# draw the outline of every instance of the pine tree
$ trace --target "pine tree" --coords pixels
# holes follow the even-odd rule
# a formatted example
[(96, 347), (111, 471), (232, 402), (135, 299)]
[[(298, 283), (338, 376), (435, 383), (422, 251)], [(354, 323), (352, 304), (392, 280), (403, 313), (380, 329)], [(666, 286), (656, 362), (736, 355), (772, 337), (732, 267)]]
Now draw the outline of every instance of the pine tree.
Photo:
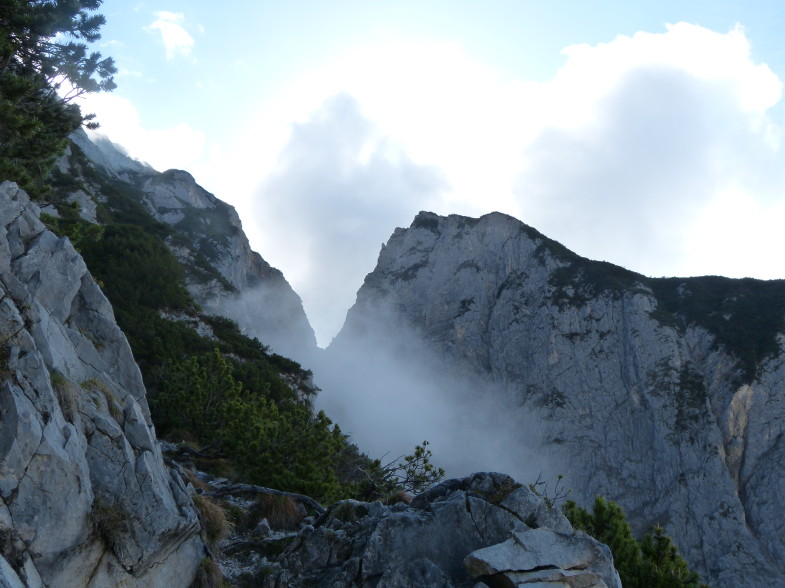
[(88, 52), (87, 44), (100, 39), (99, 30), (105, 21), (103, 16), (93, 13), (100, 5), (102, 0), (0, 0), (0, 126), (0, 179), (13, 179), (34, 195), (41, 195), (46, 189), (45, 180), (55, 159), (63, 150), (67, 136), (82, 125), (94, 126), (92, 115), (83, 116), (77, 106), (69, 101), (84, 93), (111, 89), (115, 87), (113, 76), (116, 70), (113, 60), (95, 52)]
[(625, 588), (703, 588), (697, 573), (690, 571), (687, 563), (680, 555), (676, 546), (660, 526), (655, 526), (653, 535), (648, 533), (640, 543), (636, 540), (622, 508), (616, 503), (597, 495), (591, 513), (579, 506), (573, 501), (568, 501), (565, 505), (564, 511), (574, 528), (585, 532), (609, 546), (614, 557), (614, 564)]

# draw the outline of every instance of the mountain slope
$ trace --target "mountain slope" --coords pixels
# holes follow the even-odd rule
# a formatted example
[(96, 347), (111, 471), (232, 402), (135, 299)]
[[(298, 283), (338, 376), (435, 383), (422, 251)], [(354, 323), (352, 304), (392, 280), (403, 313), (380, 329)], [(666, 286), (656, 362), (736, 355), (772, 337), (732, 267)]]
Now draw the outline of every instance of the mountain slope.
[[(713, 278), (653, 280), (608, 264), (585, 260), (511, 217), (495, 213), (476, 219), (420, 213), (408, 229), (397, 229), (380, 254), (376, 269), (366, 278), (344, 327), (328, 351), (334, 362), (351, 355), (358, 364), (375, 360), (361, 351), (393, 339), (404, 328), (419, 363), (425, 361), (445, 383), (442, 389), (456, 389), (450, 383), (458, 372), (472, 378), (473, 402), (501, 407), (497, 425), (481, 430), (472, 439), (512, 436), (511, 454), (520, 453), (520, 468), (531, 451), (547, 456), (585, 504), (598, 492), (622, 503), (639, 532), (663, 523), (689, 561), (715, 586), (762, 586), (785, 582), (779, 563), (785, 559), (785, 544), (774, 523), (785, 504), (785, 464), (782, 441), (785, 412), (785, 283)], [(454, 442), (468, 453), (476, 448), (466, 446), (467, 431), (458, 430)], [(504, 417), (521, 425), (502, 432)]]
[(81, 131), (72, 136), (74, 146), (60, 161), (60, 177), (68, 180), (60, 189), (72, 192), (71, 199), (79, 202), (83, 209), (96, 206), (89, 201), (105, 201), (123, 195), (142, 205), (144, 211), (158, 221), (172, 228), (167, 244), (187, 271), (187, 286), (192, 296), (205, 310), (238, 321), (250, 335), (258, 338), (283, 355), (306, 359), (316, 347), (315, 336), (305, 315), (300, 298), (292, 289), (280, 271), (272, 267), (257, 253), (252, 250), (235, 209), (200, 187), (188, 172), (177, 170), (170, 170), (160, 173), (124, 155), (107, 140), (93, 142)]

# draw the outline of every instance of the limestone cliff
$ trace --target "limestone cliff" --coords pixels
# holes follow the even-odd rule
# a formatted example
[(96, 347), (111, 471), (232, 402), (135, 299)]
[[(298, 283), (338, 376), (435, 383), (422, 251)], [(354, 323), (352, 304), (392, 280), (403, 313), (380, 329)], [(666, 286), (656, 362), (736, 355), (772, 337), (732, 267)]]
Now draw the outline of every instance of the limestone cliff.
[[(343, 329), (329, 350), (335, 361), (346, 351), (358, 365), (364, 361), (362, 351), (389, 337), (401, 324), (422, 339), (420, 352), (446, 376), (465, 371), (486, 384), (473, 387), (479, 397), (494, 395), (524, 426), (518, 431), (520, 447), (533, 445), (565, 475), (576, 499), (586, 503), (598, 492), (621, 503), (640, 532), (659, 522), (673, 535), (686, 557), (714, 587), (785, 585), (785, 542), (776, 522), (785, 505), (785, 337), (782, 332), (784, 284), (716, 279), (653, 280), (611, 265), (584, 260), (515, 219), (496, 213), (477, 219), (420, 213), (408, 229), (397, 229), (381, 252), (376, 269), (367, 277)], [(492, 427), (483, 433), (490, 441), (496, 433)]]
[(55, 236), (39, 221), (39, 210), (14, 183), (0, 184), (0, 499), (0, 585), (15, 587), (189, 586), (203, 553), (198, 520), (186, 487), (164, 464), (150, 417), (142, 380), (125, 337), (115, 323), (112, 308), (69, 241)]

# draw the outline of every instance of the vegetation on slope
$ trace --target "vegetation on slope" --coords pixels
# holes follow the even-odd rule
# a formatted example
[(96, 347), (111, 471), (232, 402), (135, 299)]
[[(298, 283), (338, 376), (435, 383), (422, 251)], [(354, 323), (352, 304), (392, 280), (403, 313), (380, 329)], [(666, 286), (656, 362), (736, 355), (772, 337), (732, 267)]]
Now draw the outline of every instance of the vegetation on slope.
[(758, 367), (763, 360), (778, 352), (777, 335), (785, 332), (785, 280), (734, 279), (715, 276), (707, 276), (684, 278), (650, 278), (607, 262), (590, 260), (581, 257), (559, 244), (537, 233), (541, 251), (547, 251), (564, 264), (552, 273), (549, 283), (552, 288), (551, 299), (561, 305), (583, 306), (591, 297), (606, 295), (616, 298), (631, 292), (650, 292), (656, 297), (658, 308), (651, 316), (662, 323), (681, 329), (691, 325), (701, 326), (714, 335), (717, 344), (724, 346), (737, 359), (741, 382), (751, 382), (756, 378)]
[(617, 504), (598, 496), (595, 500), (591, 514), (571, 500), (567, 502), (563, 511), (575, 529), (582, 530), (609, 546), (614, 557), (614, 565), (619, 573), (624, 588), (709, 588), (701, 582), (697, 573), (690, 570), (687, 563), (680, 555), (678, 549), (669, 537), (665, 535), (661, 526), (655, 526), (652, 532), (645, 535), (642, 541), (636, 540), (622, 508)]
[[(137, 185), (112, 178), (90, 164), (74, 144), (69, 159), (72, 175), (56, 174), (51, 200), (60, 218), (48, 217), (49, 226), (72, 239), (113, 305), (118, 323), (128, 338), (144, 378), (153, 416), (159, 435), (178, 441), (186, 440), (213, 460), (202, 460), (201, 467), (222, 467), (221, 473), (246, 482), (312, 496), (325, 502), (341, 498), (381, 498), (401, 490), (417, 489), (440, 478), (444, 472), (431, 465), (426, 443), (416, 447), (414, 453), (384, 465), (364, 455), (323, 412), (314, 413), (309, 403), (298, 396), (288, 381), (309, 382), (311, 374), (296, 362), (273, 353), (257, 340), (245, 336), (231, 319), (203, 314), (185, 286), (186, 272), (165, 243), (182, 241), (176, 229), (155, 220), (143, 207), (143, 194)], [(100, 226), (83, 220), (74, 206), (65, 201), (66, 195), (76, 190), (102, 194), (97, 213)], [(205, 259), (203, 272), (219, 274)]]
[[(283, 376), (306, 382), (310, 375), (295, 362), (272, 353), (258, 341), (244, 336), (232, 321), (203, 315), (185, 287), (186, 271), (227, 283), (209, 261), (209, 251), (196, 255), (195, 262), (184, 271), (166, 244), (187, 244), (182, 235), (152, 218), (144, 208), (136, 181), (122, 182), (96, 169), (73, 144), (69, 163), (73, 173), (63, 173), (52, 165), (67, 145), (67, 136), (82, 125), (94, 126), (70, 100), (79, 93), (113, 89), (114, 62), (86, 49), (88, 44), (97, 40), (105, 18), (95, 13), (102, 0), (8, 0), (0, 5), (0, 135), (0, 179), (12, 179), (33, 196), (53, 206), (57, 214), (41, 216), (54, 231), (71, 239), (112, 302), (119, 325), (126, 332), (146, 383), (155, 421), (161, 434), (183, 437), (227, 461), (246, 481), (309, 494), (324, 500), (376, 491), (375, 478), (398, 470), (398, 465), (385, 469), (359, 451), (323, 413), (314, 414), (309, 404), (297, 396)], [(68, 196), (80, 190), (96, 196), (98, 224), (85, 221)], [(220, 218), (209, 224), (215, 230), (237, 230)], [(186, 227), (197, 231), (205, 220), (191, 214)], [(200, 334), (193, 326), (200, 323), (211, 335)], [(436, 471), (423, 469), (424, 479), (432, 479)], [(416, 454), (415, 463), (422, 464), (423, 455)], [(167, 174), (160, 174), (160, 181), (168, 181)]]

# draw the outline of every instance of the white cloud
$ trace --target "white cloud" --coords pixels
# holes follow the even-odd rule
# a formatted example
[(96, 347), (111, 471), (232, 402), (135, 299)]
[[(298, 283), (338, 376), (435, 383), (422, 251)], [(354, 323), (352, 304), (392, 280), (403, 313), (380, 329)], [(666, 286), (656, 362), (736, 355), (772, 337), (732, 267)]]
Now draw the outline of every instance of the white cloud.
[(289, 142), (281, 153), (277, 164), (257, 195), (256, 223), (263, 237), (260, 249), (267, 260), (286, 269), (286, 277), (300, 295), (320, 343), (324, 346), (341, 326), (344, 313), (352, 303), (365, 273), (372, 269), (381, 243), (386, 241), (393, 227), (410, 222), (411, 212), (419, 206), (427, 207), (445, 186), (439, 173), (431, 168), (414, 164), (400, 148), (378, 136), (376, 129), (360, 112), (356, 101), (346, 93), (331, 98), (306, 122), (294, 126)]
[[(379, 246), (398, 225), (407, 225), (419, 210), (477, 215), (494, 210), (510, 213), (585, 256), (608, 260), (651, 275), (718, 273), (774, 277), (785, 272), (773, 252), (784, 249), (770, 219), (781, 219), (784, 190), (780, 121), (771, 116), (781, 105), (782, 82), (766, 65), (755, 61), (742, 28), (720, 33), (680, 22), (659, 33), (642, 32), (593, 46), (577, 45), (564, 49), (565, 64), (548, 81), (534, 82), (507, 77), (471, 57), (459, 44), (387, 43), (317, 62), (273, 99), (250, 95), (237, 98), (236, 107), (250, 110), (241, 130), (230, 133), (191, 169), (200, 181), (238, 207), (254, 247), (279, 268), (302, 295), (322, 344), (335, 333), (364, 275), (372, 269)], [(110, 137), (158, 167), (191, 166), (201, 151), (203, 136), (186, 126), (166, 130), (168, 140), (153, 139), (131, 115), (120, 114), (120, 130), (129, 140), (111, 130), (109, 118), (98, 112)], [(719, 245), (728, 241), (730, 211), (745, 223), (744, 238), (732, 237), (735, 254)], [(246, 201), (261, 180), (264, 198), (255, 211)], [(354, 97), (341, 106), (328, 98), (342, 93)], [(164, 16), (158, 20), (181, 23), (180, 16)], [(419, 189), (415, 177), (434, 180)], [(180, 163), (159, 163), (176, 154)], [(742, 204), (755, 215), (737, 213)]]
[[(567, 62), (544, 91), (561, 97), (558, 108), (545, 117), (550, 121), (525, 149), (526, 165), (518, 180), (516, 215), (585, 256), (607, 260), (652, 275), (731, 273), (728, 257), (720, 248), (696, 247), (694, 235), (700, 233), (705, 241), (717, 243), (729, 237), (726, 226), (706, 220), (715, 217), (718, 197), (727, 211), (728, 194), (744, 195), (746, 201), (758, 208), (763, 197), (785, 202), (781, 155), (778, 150), (780, 129), (769, 119), (768, 112), (780, 99), (782, 84), (766, 65), (753, 63), (748, 42), (740, 28), (721, 34), (681, 22), (662, 34), (640, 33), (593, 47), (585, 45), (566, 48)], [(772, 249), (757, 250), (754, 240), (735, 240), (739, 258), (766, 258), (762, 265), (782, 268), (781, 264), (767, 255)], [(771, 225), (762, 223), (758, 230), (766, 231)], [(784, 244), (775, 232), (769, 237)]]
[(768, 202), (741, 190), (731, 188), (719, 192), (704, 210), (685, 240), (684, 247), (685, 258), (683, 264), (689, 274), (723, 275), (736, 278), (753, 277), (764, 279), (782, 278), (785, 274), (785, 258), (781, 254), (785, 247), (782, 228), (785, 217), (785, 198)]
[(150, 129), (143, 126), (139, 113), (130, 101), (116, 94), (98, 93), (87, 95), (79, 101), (83, 112), (97, 114), (96, 120), (102, 125), (97, 132), (104, 135), (125, 148), (130, 156), (145, 161), (159, 171), (173, 168), (193, 170), (203, 153), (206, 140), (204, 134), (182, 122), (170, 127), (161, 129)]
[(159, 11), (155, 13), (156, 19), (145, 30), (149, 32), (159, 32), (166, 51), (166, 59), (172, 59), (178, 56), (186, 56), (190, 55), (193, 49), (195, 42), (193, 38), (185, 29), (181, 24), (184, 20), (184, 15), (181, 13), (176, 13), (165, 11)]
[[(265, 174), (264, 202), (253, 214), (263, 222), (246, 224), (254, 246), (286, 275), (303, 298), (321, 344), (336, 332), (363, 276), (372, 269), (378, 248), (396, 226), (407, 226), (418, 210), (477, 215), (496, 210), (514, 215), (585, 256), (610, 261), (653, 276), (739, 272), (764, 277), (763, 268), (783, 268), (771, 253), (784, 247), (769, 223), (749, 226), (748, 233), (761, 229), (755, 239), (735, 239), (736, 259), (764, 258), (744, 272), (732, 268), (722, 248), (696, 245), (700, 233), (703, 243), (722, 243), (728, 226), (709, 221), (726, 194), (745, 194), (761, 213), (747, 223), (781, 211), (785, 192), (779, 128), (770, 115), (779, 103), (783, 85), (765, 64), (756, 63), (741, 27), (723, 34), (680, 22), (661, 33), (639, 33), (594, 46), (580, 45), (565, 48), (565, 63), (550, 80), (538, 83), (505, 78), (467, 55), (459, 45), (405, 43), (371, 47), (317, 67), (288, 88), (256, 121), (249, 120), (246, 140), (237, 141), (238, 150), (224, 155), (238, 175)], [(445, 180), (417, 192), (402, 169), (440, 169)], [(342, 91), (354, 97), (340, 108), (325, 99)], [(296, 121), (288, 144), (284, 121)]]

